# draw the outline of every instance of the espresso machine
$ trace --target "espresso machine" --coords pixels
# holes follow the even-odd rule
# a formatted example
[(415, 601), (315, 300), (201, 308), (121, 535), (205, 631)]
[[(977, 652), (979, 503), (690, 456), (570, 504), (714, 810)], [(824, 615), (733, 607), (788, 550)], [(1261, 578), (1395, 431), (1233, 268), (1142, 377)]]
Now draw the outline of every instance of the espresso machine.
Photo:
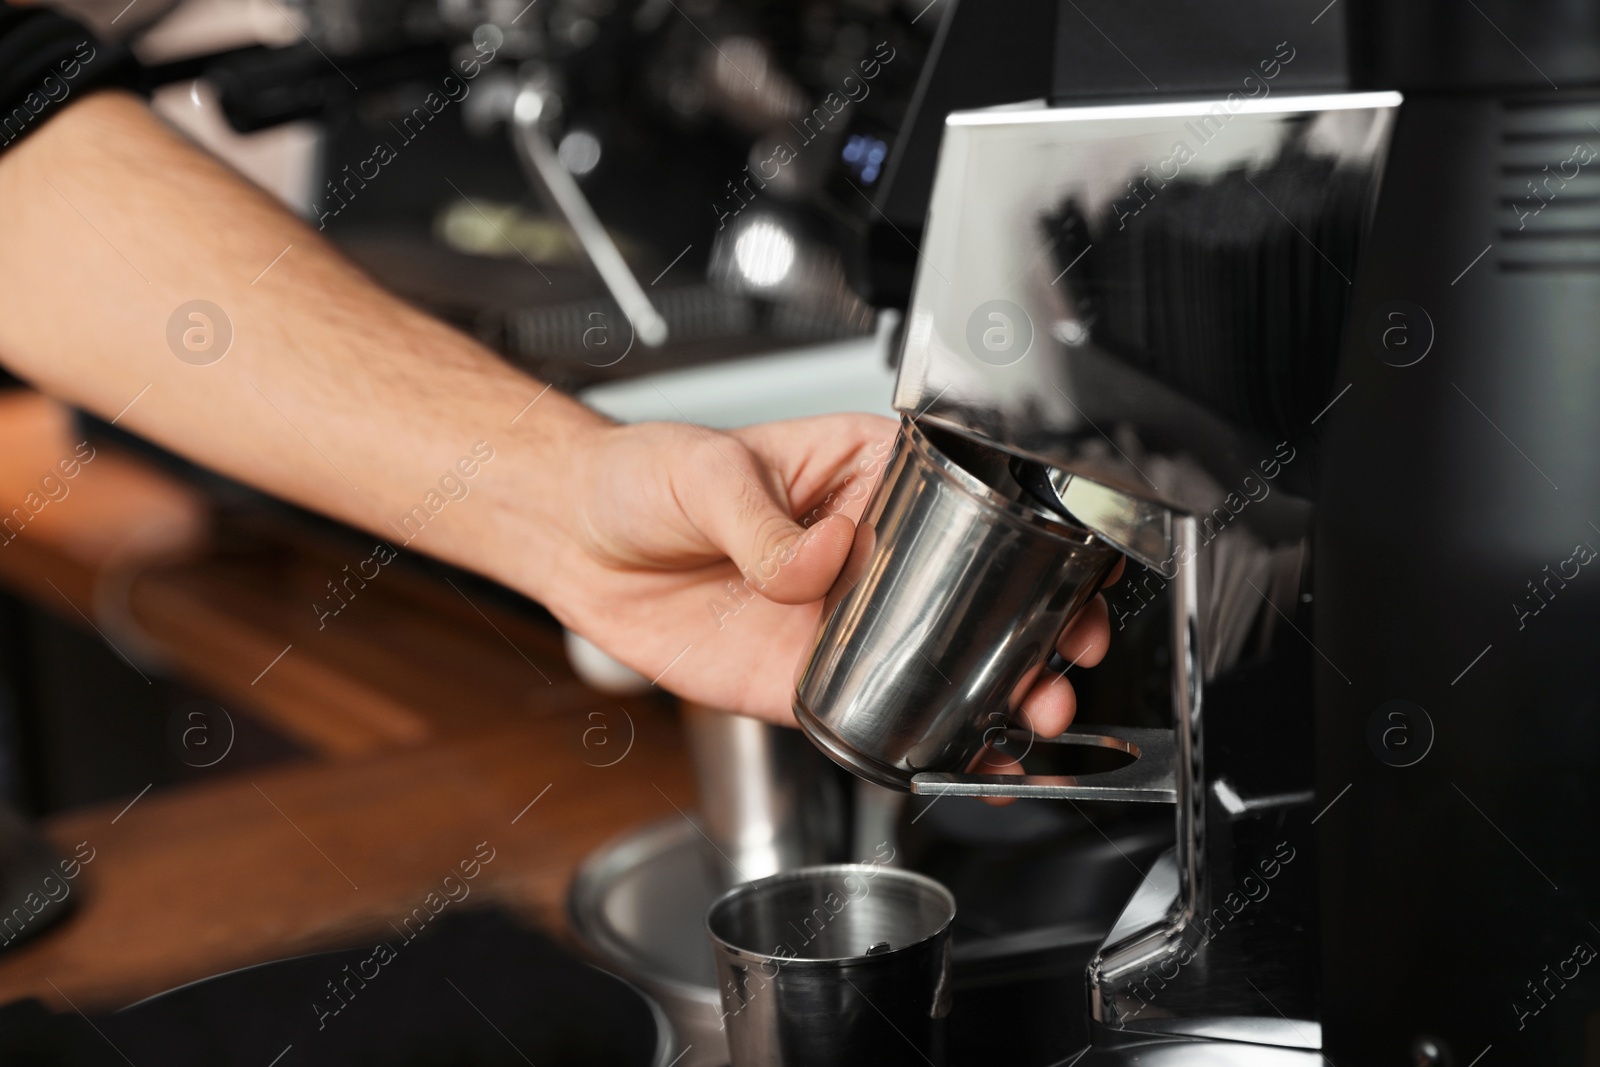
[[(948, 17), (943, 46), (1002, 38), (1054, 32), (1055, 49), (1037, 99), (945, 114), (923, 229), (905, 235), (884, 209), (918, 157), (913, 114), (866, 228), (896, 230), (916, 257), (894, 401), (903, 429), (797, 685), (796, 716), (818, 748), (866, 781), (929, 796), (999, 796), (1172, 805), (1175, 845), (1151, 864), (1059, 1013), (1088, 1015), (1088, 1044), (1058, 1061), (1088, 1064), (1600, 1064), (1600, 863), (1582, 835), (1600, 814), (1598, 692), (1579, 641), (1596, 623), (1600, 591), (1581, 576), (1600, 531), (1600, 449), (1593, 417), (1600, 367), (1587, 321), (1600, 262), (1600, 5), (1275, 4), (1247, 1), (1217, 5), (1066, 2), (1029, 27), (963, 6)], [(972, 757), (997, 738), (1070, 617), (1106, 573), (1096, 548), (1125, 553), (1153, 611), (1165, 612), (1170, 725), (1122, 724), (1115, 704), (1084, 702), (1064, 746), (1117, 750), (1131, 762), (1101, 773), (971, 774)], [(933, 56), (922, 97), (947, 101), (972, 74), (970, 47), (957, 73)], [(880, 264), (885, 290), (904, 267), (904, 250)]]

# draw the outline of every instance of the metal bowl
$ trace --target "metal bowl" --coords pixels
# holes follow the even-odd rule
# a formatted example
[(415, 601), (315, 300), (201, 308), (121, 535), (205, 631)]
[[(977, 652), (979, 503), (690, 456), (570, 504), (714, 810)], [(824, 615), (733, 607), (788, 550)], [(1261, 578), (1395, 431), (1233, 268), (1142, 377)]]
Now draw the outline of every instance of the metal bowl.
[(569, 918), (575, 934), (601, 965), (634, 983), (658, 1003), (669, 1018), (678, 1038), (676, 1067), (720, 1067), (728, 1063), (714, 959), (704, 926), (706, 912), (719, 894), (703, 859), (700, 832), (689, 820), (674, 815), (607, 843), (587, 859), (573, 880), (568, 899)]

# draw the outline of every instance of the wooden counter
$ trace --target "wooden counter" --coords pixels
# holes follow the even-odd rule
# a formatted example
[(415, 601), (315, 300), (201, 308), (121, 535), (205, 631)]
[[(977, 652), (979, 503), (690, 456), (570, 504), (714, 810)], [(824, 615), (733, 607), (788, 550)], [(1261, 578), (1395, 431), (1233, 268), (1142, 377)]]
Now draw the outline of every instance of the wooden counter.
[[(81, 811), (50, 821), (49, 834), (66, 855), (86, 841), (95, 856), (72, 886), (80, 911), (40, 940), (0, 956), (0, 1002), (31, 995), (65, 1009), (56, 988), (81, 1009), (111, 1008), (195, 979), (255, 963), (387, 934), (478, 851), (493, 851), (462, 904), (499, 900), (560, 934), (566, 885), (586, 853), (625, 828), (690, 807), (692, 790), (672, 717), (639, 705), (630, 714), (638, 735), (630, 753), (614, 766), (601, 769), (581, 738), (594, 723), (582, 715), (559, 715), (511, 730), (334, 766), (302, 766), (141, 799), (117, 819), (121, 804)], [(618, 708), (611, 723), (625, 742), (629, 719)]]

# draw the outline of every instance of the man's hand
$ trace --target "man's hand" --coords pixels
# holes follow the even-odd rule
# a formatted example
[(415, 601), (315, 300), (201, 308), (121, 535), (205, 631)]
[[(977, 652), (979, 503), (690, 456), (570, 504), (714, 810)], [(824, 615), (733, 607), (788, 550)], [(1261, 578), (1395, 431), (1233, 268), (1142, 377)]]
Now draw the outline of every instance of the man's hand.
[[(844, 564), (859, 517), (887, 458), (896, 427), (891, 420), (861, 415), (842, 415), (753, 426), (728, 433), (666, 423), (606, 428), (595, 433), (571, 467), (570, 506), (562, 510), (570, 547), (555, 570), (557, 585), (546, 601), (564, 622), (662, 686), (696, 701), (790, 724), (794, 677), (814, 637), (821, 601)], [(1070, 682), (1051, 674), (1037, 685), (1022, 706), (1025, 723), (1046, 737), (1060, 734), (1073, 719), (1074, 699)], [(1070, 661), (1087, 666), (1100, 662), (1110, 641), (1105, 602), (1097, 598), (1064, 637), (1059, 650)]]

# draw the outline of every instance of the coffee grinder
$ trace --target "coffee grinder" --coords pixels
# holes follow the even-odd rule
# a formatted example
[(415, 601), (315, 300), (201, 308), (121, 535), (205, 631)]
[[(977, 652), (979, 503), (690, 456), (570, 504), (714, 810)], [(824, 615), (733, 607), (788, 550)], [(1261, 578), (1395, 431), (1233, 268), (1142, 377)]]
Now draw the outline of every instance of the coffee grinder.
[[(831, 599), (797, 695), (797, 714), (819, 747), (862, 776), (929, 794), (1036, 796), (1173, 802), (1177, 845), (1150, 870), (1088, 969), (1084, 989), (1094, 1037), (1082, 1063), (1600, 1063), (1599, 864), (1578, 835), (1600, 815), (1600, 730), (1585, 645), (1600, 604), (1582, 576), (1600, 541), (1600, 452), (1592, 401), (1600, 385), (1587, 319), (1600, 260), (1600, 5), (1305, 4), (1069, 3), (1055, 12), (1056, 50), (1045, 100), (948, 114), (920, 241), (895, 397), (906, 455), (920, 434), (1001, 500), (1053, 513), (1140, 563), (1170, 612), (1171, 732), (1132, 741), (1124, 730), (1077, 726), (1068, 742), (1124, 746), (1143, 771), (1002, 778), (962, 773), (971, 745), (894, 729), (895, 686), (856, 678), (855, 656), (871, 643), (882, 674), (911, 676), (963, 605), (961, 590), (886, 629), (876, 606), (896, 588), (870, 585), (908, 551), (977, 552), (907, 523), (888, 480), (864, 518), (855, 569)], [(952, 695), (993, 695), (990, 657), (968, 655)], [(910, 181), (895, 168), (918, 152), (903, 142), (892, 153), (886, 183)], [(937, 51), (923, 98), (939, 95)], [(963, 4), (945, 23), (985, 17)], [(1080, 708), (1084, 724), (1115, 709)]]

